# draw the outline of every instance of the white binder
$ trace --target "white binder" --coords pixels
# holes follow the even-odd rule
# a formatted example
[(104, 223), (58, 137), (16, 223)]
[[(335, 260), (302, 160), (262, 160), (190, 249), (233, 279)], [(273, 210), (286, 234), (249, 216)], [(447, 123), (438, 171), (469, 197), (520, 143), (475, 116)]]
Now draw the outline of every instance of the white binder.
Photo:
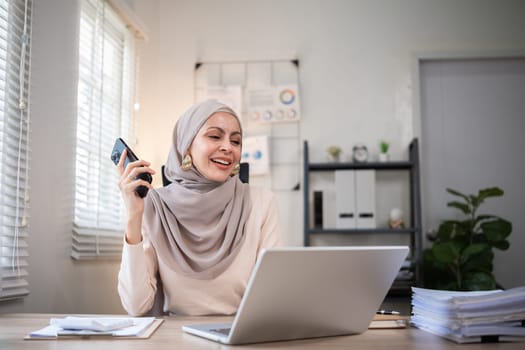
[(336, 220), (337, 213), (336, 198), (335, 186), (331, 186), (331, 188), (327, 188), (323, 190), (323, 228), (330, 228), (337, 227)]
[(356, 228), (356, 195), (355, 190), (356, 186), (355, 179), (355, 174), (353, 170), (335, 170), (336, 204), (336, 228), (341, 229)]
[(375, 170), (356, 170), (355, 173), (356, 186), (355, 190), (356, 196), (356, 205), (357, 211), (356, 224), (356, 228), (376, 228), (375, 189)]
[(336, 228), (341, 229), (372, 228), (376, 228), (375, 197), (375, 170), (335, 170), (336, 204)]

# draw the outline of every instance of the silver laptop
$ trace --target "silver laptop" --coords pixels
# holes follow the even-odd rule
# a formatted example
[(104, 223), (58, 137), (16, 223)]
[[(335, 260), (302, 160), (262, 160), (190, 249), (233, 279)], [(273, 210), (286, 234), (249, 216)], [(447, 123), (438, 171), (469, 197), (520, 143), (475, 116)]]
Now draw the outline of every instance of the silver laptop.
[(254, 269), (236, 315), (232, 323), (202, 324), (185, 325), (181, 328), (186, 332), (225, 344), (239, 344), (353, 334), (361, 333), (366, 330), (385, 297), (410, 249), (405, 246), (372, 247), (304, 247), (272, 248), (263, 252)]

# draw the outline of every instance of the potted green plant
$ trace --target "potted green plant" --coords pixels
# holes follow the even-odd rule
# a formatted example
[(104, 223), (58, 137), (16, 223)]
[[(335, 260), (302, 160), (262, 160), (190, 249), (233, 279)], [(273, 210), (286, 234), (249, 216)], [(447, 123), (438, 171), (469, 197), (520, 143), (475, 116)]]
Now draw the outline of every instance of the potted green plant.
[(341, 147), (332, 145), (327, 148), (328, 160), (333, 162), (337, 162), (340, 160), (340, 156), (342, 152), (342, 151)]
[(389, 160), (389, 153), (388, 155), (389, 147), (389, 143), (383, 140), (382, 140), (379, 145), (380, 152), (379, 155), (379, 161), (381, 162), (385, 162)]
[(460, 198), (450, 202), (446, 206), (458, 209), (465, 216), (463, 220), (446, 220), (442, 221), (436, 233), (429, 238), (433, 243), (431, 248), (426, 249), (423, 253), (423, 263), (424, 283), (426, 288), (449, 290), (488, 290), (495, 289), (497, 285), (493, 270), (494, 248), (505, 250), (509, 248), (510, 244), (507, 238), (512, 231), (512, 223), (496, 215), (478, 214), (479, 208), (487, 198), (503, 196), (504, 191), (497, 187), (480, 189), (477, 195), (466, 195), (447, 187), (447, 192)]

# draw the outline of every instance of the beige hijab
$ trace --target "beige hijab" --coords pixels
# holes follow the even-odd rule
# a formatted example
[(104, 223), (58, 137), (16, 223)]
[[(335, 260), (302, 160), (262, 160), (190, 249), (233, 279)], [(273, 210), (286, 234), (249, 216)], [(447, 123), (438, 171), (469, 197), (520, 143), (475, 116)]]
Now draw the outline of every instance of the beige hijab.
[(201, 175), (194, 167), (184, 172), (179, 166), (199, 130), (211, 115), (217, 112), (226, 112), (239, 119), (232, 109), (214, 100), (207, 100), (192, 107), (182, 115), (176, 124), (173, 134), (173, 142), (165, 168), (165, 175), (172, 183), (168, 186), (149, 192), (145, 202), (144, 219), (144, 228), (149, 235), (159, 260), (182, 274), (199, 279), (213, 279), (228, 268), (239, 251), (246, 235), (245, 225), (250, 208), (249, 189), (247, 184), (243, 184), (236, 175), (223, 183), (210, 180)]

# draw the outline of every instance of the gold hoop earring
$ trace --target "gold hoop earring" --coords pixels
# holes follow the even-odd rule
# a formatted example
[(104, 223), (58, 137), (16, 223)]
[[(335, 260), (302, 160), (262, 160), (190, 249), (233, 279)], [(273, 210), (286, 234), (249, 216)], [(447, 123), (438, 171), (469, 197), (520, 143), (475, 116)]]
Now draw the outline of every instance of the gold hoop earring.
[(240, 170), (240, 163), (237, 163), (232, 170), (231, 175), (231, 176), (235, 176), (235, 175), (239, 174)]
[(190, 155), (188, 154), (186, 154), (182, 161), (181, 165), (181, 169), (184, 171), (191, 169), (192, 165), (192, 159)]

